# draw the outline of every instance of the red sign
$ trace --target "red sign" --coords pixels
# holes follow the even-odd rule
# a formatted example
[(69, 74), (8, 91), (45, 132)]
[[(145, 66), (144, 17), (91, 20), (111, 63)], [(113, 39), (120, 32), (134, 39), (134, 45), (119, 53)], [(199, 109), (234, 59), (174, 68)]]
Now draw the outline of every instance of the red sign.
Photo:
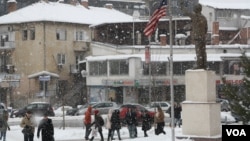
[(147, 64), (150, 63), (151, 57), (150, 58), (151, 55), (150, 50), (150, 46), (146, 46), (145, 49), (145, 61)]

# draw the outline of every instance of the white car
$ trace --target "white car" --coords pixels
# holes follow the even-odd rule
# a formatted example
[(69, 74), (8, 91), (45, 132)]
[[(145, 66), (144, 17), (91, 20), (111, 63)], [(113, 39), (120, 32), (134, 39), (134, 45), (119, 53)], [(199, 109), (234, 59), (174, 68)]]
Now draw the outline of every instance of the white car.
[[(55, 111), (54, 109), (55, 116), (60, 117), (58, 116), (63, 116), (63, 106), (58, 107)], [(72, 107), (70, 106), (64, 106), (64, 113), (66, 116), (66, 111), (70, 109), (72, 109)]]
[(151, 102), (149, 106), (148, 110), (153, 111), (158, 107), (156, 106), (160, 106), (165, 113), (170, 107), (171, 106), (170, 103), (169, 103), (166, 101), (153, 101), (155, 102)]

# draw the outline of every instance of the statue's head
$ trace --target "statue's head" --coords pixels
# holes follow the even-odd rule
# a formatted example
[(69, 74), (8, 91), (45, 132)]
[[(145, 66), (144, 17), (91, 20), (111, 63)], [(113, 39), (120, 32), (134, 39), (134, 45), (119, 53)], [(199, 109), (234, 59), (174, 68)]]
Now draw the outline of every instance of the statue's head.
[(201, 4), (198, 4), (194, 6), (193, 11), (196, 13), (201, 13), (202, 9), (202, 8)]

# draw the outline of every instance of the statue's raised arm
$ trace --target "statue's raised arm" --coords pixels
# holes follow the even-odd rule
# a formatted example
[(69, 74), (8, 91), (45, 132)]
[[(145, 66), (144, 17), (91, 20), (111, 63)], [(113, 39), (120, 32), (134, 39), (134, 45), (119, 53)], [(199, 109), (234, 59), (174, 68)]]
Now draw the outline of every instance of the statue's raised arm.
[(180, 0), (180, 3), (181, 9), (184, 15), (189, 16), (191, 19), (191, 33), (192, 41), (193, 41), (195, 45), (196, 53), (197, 60), (195, 69), (207, 69), (207, 64), (206, 47), (206, 36), (208, 28), (207, 23), (206, 17), (201, 13), (202, 9), (202, 6), (199, 4), (195, 5), (193, 9), (193, 12), (188, 12), (188, 11), (183, 0)]

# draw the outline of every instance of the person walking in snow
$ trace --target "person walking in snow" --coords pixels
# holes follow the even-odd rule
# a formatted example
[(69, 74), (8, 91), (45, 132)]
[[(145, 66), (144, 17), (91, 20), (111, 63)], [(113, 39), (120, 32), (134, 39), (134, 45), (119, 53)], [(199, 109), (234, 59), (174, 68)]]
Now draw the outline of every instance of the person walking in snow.
[(6, 135), (7, 129), (10, 130), (10, 128), (8, 124), (8, 119), (9, 115), (7, 110), (5, 109), (1, 112), (3, 112), (2, 119), (0, 125), (1, 125), (0, 128), (1, 133), (0, 135), (0, 139), (1, 141), (3, 137), (3, 141), (6, 141)]
[(32, 115), (32, 112), (31, 111), (27, 111), (25, 115), (22, 119), (20, 125), (23, 129), (22, 131), (24, 135), (24, 141), (33, 141), (34, 137), (35, 128), (36, 124), (35, 120)]
[(112, 139), (113, 133), (111, 127), (111, 123), (112, 125), (111, 121), (112, 113), (113, 113), (113, 109), (109, 109), (107, 116), (106, 125), (106, 129), (108, 129), (108, 137), (107, 141), (113, 140)]
[(54, 141), (54, 127), (52, 121), (52, 119), (48, 118), (48, 114), (46, 112), (44, 115), (44, 118), (40, 120), (38, 127), (37, 134), (37, 138), (41, 137), (40, 136), (40, 130), (42, 133), (42, 141)]
[(118, 109), (114, 110), (114, 111), (111, 118), (111, 124), (112, 134), (113, 132), (112, 136), (112, 140), (113, 140), (113, 136), (116, 130), (118, 137), (119, 138), (117, 139), (122, 140), (120, 135), (121, 123), (120, 117), (120, 113), (119, 109)]
[(130, 138), (134, 138), (137, 137), (136, 122), (137, 124), (136, 114), (137, 113), (133, 111), (132, 108), (128, 108), (128, 110), (126, 114), (126, 117), (125, 118), (129, 133)]
[(141, 120), (142, 118), (142, 129), (144, 132), (144, 137), (148, 137), (147, 132), (147, 131), (151, 129), (151, 121), (152, 123), (150, 115), (144, 110), (143, 112), (142, 110)]
[[(98, 131), (101, 138), (101, 141), (104, 141), (102, 130), (102, 126), (104, 125), (104, 121), (102, 117), (99, 113), (99, 110), (95, 110), (94, 113), (94, 122), (91, 124), (93, 125), (96, 130), (97, 128), (97, 132)], [(93, 140), (95, 136), (92, 136), (90, 140), (90, 141), (94, 141)]]
[(161, 133), (166, 134), (166, 132), (164, 130), (165, 123), (164, 118), (165, 118), (164, 115), (162, 108), (159, 106), (157, 106), (157, 112), (156, 112), (154, 120), (156, 125), (155, 134), (158, 135)]
[(93, 106), (89, 105), (86, 112), (85, 111), (84, 124), (86, 128), (85, 131), (85, 140), (89, 140), (89, 136), (91, 132), (91, 125), (92, 121), (91, 120), (92, 107)]

